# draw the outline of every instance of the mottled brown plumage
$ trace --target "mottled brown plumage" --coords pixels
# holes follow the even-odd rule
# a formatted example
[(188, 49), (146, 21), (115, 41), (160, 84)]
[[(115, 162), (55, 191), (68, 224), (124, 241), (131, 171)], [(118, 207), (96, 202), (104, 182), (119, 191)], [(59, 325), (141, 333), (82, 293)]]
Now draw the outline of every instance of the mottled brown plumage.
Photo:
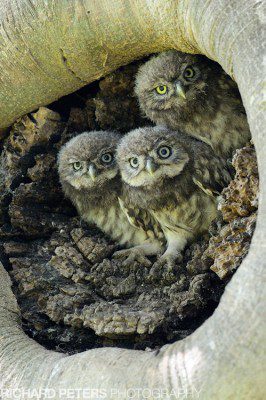
[(126, 208), (133, 216), (135, 208), (141, 208), (149, 212), (160, 225), (167, 241), (167, 250), (158, 262), (173, 265), (175, 261), (181, 257), (181, 253), (188, 241), (192, 241), (207, 230), (211, 222), (217, 215), (216, 197), (229, 182), (231, 178), (226, 161), (215, 155), (208, 145), (189, 136), (158, 126), (137, 129), (131, 132), (121, 140), (117, 150), (117, 159), (124, 184), (122, 198)]
[(178, 129), (211, 145), (215, 153), (225, 158), (231, 157), (235, 149), (243, 147), (250, 138), (250, 133), (245, 112), (236, 83), (228, 76), (218, 64), (201, 55), (194, 55), (173, 51), (167, 51), (153, 57), (140, 68), (136, 77), (135, 90), (141, 109), (145, 115), (158, 125), (165, 125), (171, 129)]
[(139, 213), (144, 222), (134, 226), (129, 221), (126, 215), (119, 205), (119, 197), (121, 194), (121, 181), (118, 168), (115, 157), (115, 153), (117, 145), (120, 139), (120, 135), (114, 132), (100, 131), (93, 131), (91, 132), (85, 132), (71, 139), (60, 151), (58, 159), (58, 168), (60, 180), (65, 196), (70, 199), (77, 209), (80, 216), (89, 223), (95, 224), (105, 233), (121, 245), (130, 246), (138, 246), (133, 249), (128, 249), (117, 252), (116, 256), (125, 258), (128, 263), (136, 259), (145, 264), (151, 264), (144, 256), (156, 254), (161, 250), (161, 243), (157, 240), (155, 231), (142, 229), (146, 222), (145, 212), (142, 217), (140, 211)]

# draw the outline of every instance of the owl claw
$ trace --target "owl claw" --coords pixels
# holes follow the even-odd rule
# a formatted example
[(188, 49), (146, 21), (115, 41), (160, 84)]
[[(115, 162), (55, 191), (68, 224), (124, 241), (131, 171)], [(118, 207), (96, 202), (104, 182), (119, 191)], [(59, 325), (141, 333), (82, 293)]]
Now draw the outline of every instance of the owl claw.
[(144, 254), (140, 249), (136, 249), (132, 248), (130, 249), (126, 249), (118, 251), (117, 251), (113, 254), (113, 258), (118, 259), (123, 259), (122, 266), (129, 266), (133, 264), (131, 263), (137, 262), (146, 267), (150, 267), (152, 263), (151, 262)]
[(170, 269), (173, 269), (176, 265), (176, 264), (181, 262), (183, 258), (182, 254), (180, 253), (176, 253), (178, 254), (164, 254), (155, 262), (154, 267), (156, 268), (166, 266)]
[(182, 256), (181, 253), (177, 253), (179, 254), (165, 254), (161, 255), (157, 261), (155, 262), (150, 270), (149, 277), (152, 281), (163, 281), (165, 282), (172, 283), (176, 281), (176, 277), (178, 272), (178, 263), (182, 260)]

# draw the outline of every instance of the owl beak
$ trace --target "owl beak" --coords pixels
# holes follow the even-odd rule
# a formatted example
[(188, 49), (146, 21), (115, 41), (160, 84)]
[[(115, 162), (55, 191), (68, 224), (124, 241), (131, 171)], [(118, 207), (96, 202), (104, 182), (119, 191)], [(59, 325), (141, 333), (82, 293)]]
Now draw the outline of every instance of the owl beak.
[(146, 165), (146, 169), (150, 175), (153, 175), (156, 170), (158, 169), (158, 165), (154, 162), (153, 158), (149, 157), (148, 159), (147, 157)]
[(96, 167), (93, 163), (89, 165), (88, 171), (90, 176), (93, 182), (94, 181), (95, 181), (98, 174), (98, 172)]
[(175, 84), (176, 94), (177, 92), (178, 96), (183, 97), (181, 98), (186, 99), (186, 94), (183, 86), (181, 82), (180, 81), (176, 81)]

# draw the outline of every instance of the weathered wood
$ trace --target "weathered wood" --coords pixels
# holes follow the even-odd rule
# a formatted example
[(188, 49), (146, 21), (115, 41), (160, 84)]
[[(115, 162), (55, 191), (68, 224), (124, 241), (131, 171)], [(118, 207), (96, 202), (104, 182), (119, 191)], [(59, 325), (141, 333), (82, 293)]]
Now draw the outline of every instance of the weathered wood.
[(2, 388), (52, 388), (56, 390), (70, 388), (99, 388), (108, 391), (106, 398), (117, 399), (119, 390), (121, 399), (129, 398), (127, 388), (135, 388), (135, 399), (139, 398), (137, 388), (149, 390), (148, 395), (154, 399), (154, 389), (164, 390), (162, 398), (169, 398), (172, 390), (176, 398), (192, 398), (196, 391), (202, 399), (262, 399), (265, 394), (265, 383), (262, 367), (265, 363), (265, 285), (263, 275), (265, 268), (266, 252), (264, 244), (266, 227), (266, 210), (265, 193), (266, 181), (265, 154), (266, 150), (265, 117), (263, 106), (263, 82), (264, 78), (263, 47), (265, 41), (263, 29), (265, 5), (259, 0), (165, 1), (92, 1), (19, 1), (3, 0), (0, 7), (1, 28), (0, 61), (1, 128), (10, 125), (18, 116), (67, 93), (138, 57), (151, 52), (173, 47), (181, 50), (201, 52), (218, 61), (237, 81), (247, 112), (253, 139), (257, 153), (260, 176), (260, 189), (259, 210), (256, 229), (248, 255), (229, 284), (215, 313), (195, 333), (184, 340), (162, 348), (159, 352), (140, 352), (117, 349), (99, 349), (68, 357), (45, 350), (24, 335), (19, 326), (18, 310), (10, 288), (9, 278), (2, 268), (0, 274), (0, 372)]

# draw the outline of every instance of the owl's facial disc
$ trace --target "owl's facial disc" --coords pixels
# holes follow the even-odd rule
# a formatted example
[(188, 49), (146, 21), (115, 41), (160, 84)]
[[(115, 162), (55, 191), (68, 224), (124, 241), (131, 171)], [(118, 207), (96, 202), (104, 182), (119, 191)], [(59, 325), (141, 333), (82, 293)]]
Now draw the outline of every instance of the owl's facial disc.
[(114, 151), (107, 150), (109, 151), (103, 151), (98, 154), (95, 159), (91, 160), (85, 160), (69, 159), (69, 169), (70, 171), (67, 178), (70, 184), (74, 187), (79, 190), (90, 189), (94, 189), (102, 185), (106, 182), (112, 179), (117, 175), (118, 171), (118, 167), (115, 161), (114, 155)]
[(175, 97), (178, 101), (182, 103), (187, 100), (189, 100), (189, 98), (194, 89), (194, 87), (201, 77), (201, 73), (199, 68), (195, 65), (196, 66), (190, 65), (192, 66), (183, 65), (180, 70), (176, 71), (176, 72), (172, 77), (168, 79), (166, 83), (160, 85), (155, 88), (156, 94), (160, 96), (162, 100), (166, 103), (167, 99), (171, 100), (171, 97)]
[(133, 154), (126, 159), (124, 166), (121, 171), (123, 180), (131, 186), (138, 187), (152, 186), (158, 184), (167, 178), (172, 178), (179, 175), (188, 161), (188, 155), (183, 149), (169, 143), (163, 139), (156, 139), (153, 145), (148, 149), (142, 151), (142, 154)]
[(119, 134), (111, 131), (91, 131), (89, 132), (84, 132), (74, 137), (63, 146), (58, 155), (58, 169), (60, 181), (64, 190), (68, 190), (70, 186), (78, 191), (86, 191), (85, 197), (91, 189), (91, 194), (97, 194), (101, 195), (101, 189), (106, 189), (106, 184), (112, 191), (112, 184), (117, 190), (117, 179), (113, 179), (118, 175), (118, 166), (115, 157), (116, 148), (121, 138)]
[(165, 64), (164, 68), (166, 72), (164, 73), (161, 65), (160, 74), (161, 75), (156, 77), (155, 72), (150, 81), (150, 87), (144, 86), (143, 90), (139, 85), (137, 88), (140, 105), (148, 117), (150, 117), (154, 122), (158, 123), (157, 118), (163, 118), (165, 112), (181, 112), (188, 106), (193, 104), (205, 94), (206, 80), (200, 66), (197, 63), (186, 62), (176, 65), (171, 65), (170, 72), (167, 64)]

